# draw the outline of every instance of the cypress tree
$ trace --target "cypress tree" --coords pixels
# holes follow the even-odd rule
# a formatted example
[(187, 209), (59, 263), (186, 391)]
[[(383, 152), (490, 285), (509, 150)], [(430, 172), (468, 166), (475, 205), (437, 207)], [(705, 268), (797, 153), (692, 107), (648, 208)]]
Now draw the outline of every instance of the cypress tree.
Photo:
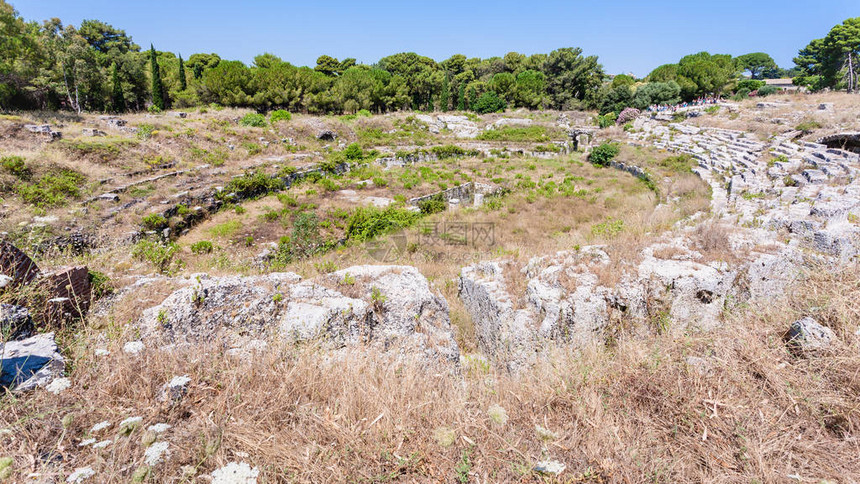
[(114, 112), (120, 113), (126, 111), (126, 106), (122, 87), (118, 72), (118, 67), (115, 61), (112, 65), (112, 90), (111, 101)]
[(447, 75), (445, 75), (442, 85), (442, 89), (440, 95), (440, 110), (444, 112), (448, 112), (449, 98), (449, 91), (450, 89)]
[(156, 53), (151, 43), (150, 58), (151, 56), (151, 72), (152, 80), (151, 82), (152, 98), (153, 105), (160, 110), (165, 110), (165, 102), (162, 81)]
[(478, 97), (477, 92), (474, 86), (473, 86), (469, 89), (468, 104), (467, 109), (474, 109), (474, 107), (477, 101)]
[(461, 111), (465, 111), (466, 107), (465, 104), (465, 83), (460, 82), (459, 88), (459, 92), (457, 104), (457, 110)]
[(179, 57), (179, 79), (180, 91), (185, 91), (187, 87), (187, 83), (184, 64), (181, 54)]
[(433, 94), (431, 91), (428, 95), (427, 102), (427, 111), (429, 112), (433, 112), (434, 110), (434, 103)]

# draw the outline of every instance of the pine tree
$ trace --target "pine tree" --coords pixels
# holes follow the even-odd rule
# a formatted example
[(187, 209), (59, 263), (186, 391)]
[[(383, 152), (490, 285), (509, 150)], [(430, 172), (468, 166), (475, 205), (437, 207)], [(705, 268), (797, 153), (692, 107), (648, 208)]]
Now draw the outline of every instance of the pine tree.
[(474, 86), (472, 86), (469, 90), (468, 103), (467, 109), (473, 109), (477, 102), (478, 97), (477, 92)]
[(117, 63), (112, 63), (112, 91), (111, 100), (113, 111), (119, 113), (126, 111), (126, 105), (121, 82), (119, 76)]
[(187, 87), (187, 83), (184, 64), (181, 54), (179, 57), (179, 81), (180, 91), (185, 91)]
[(152, 80), (151, 82), (152, 98), (153, 105), (160, 110), (165, 110), (165, 102), (162, 79), (161, 78), (159, 65), (158, 65), (156, 52), (151, 43), (150, 58), (151, 56), (151, 72)]
[(450, 89), (447, 75), (444, 76), (440, 96), (440, 110), (444, 112), (448, 111)]
[(465, 102), (466, 89), (465, 88), (465, 83), (460, 82), (459, 88), (459, 92), (457, 104), (457, 110), (461, 111), (465, 111), (466, 107)]

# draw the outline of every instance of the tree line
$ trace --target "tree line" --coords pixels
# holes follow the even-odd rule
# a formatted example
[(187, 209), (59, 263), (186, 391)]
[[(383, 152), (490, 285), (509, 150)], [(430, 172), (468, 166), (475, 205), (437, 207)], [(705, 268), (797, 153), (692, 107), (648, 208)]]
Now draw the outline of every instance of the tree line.
[(385, 57), (371, 65), (360, 64), (350, 57), (342, 60), (323, 54), (314, 67), (295, 66), (270, 53), (258, 55), (251, 65), (220, 58), (217, 54), (196, 53), (185, 59), (171, 52), (140, 48), (125, 31), (98, 20), (83, 20), (79, 26), (65, 25), (57, 18), (41, 22), (27, 22), (4, 0), (0, 2), (0, 109), (65, 109), (77, 111), (115, 112), (180, 108), (211, 104), (254, 108), (260, 111), (276, 109), (319, 114), (367, 111), (378, 113), (407, 109), (433, 111), (464, 110), (491, 112), (509, 108), (546, 109), (594, 109), (617, 112), (628, 106), (643, 107), (735, 91), (744, 85), (741, 76), (745, 71), (751, 79), (800, 74), (799, 80), (812, 88), (847, 86), (856, 89), (855, 77), (843, 75), (856, 69), (857, 42), (851, 43), (859, 19), (848, 19), (838, 35), (832, 33), (801, 51), (796, 70), (784, 72), (767, 53), (753, 53), (738, 57), (701, 52), (657, 68), (641, 81), (625, 75), (607, 77), (596, 56), (585, 55), (580, 48), (561, 48), (546, 54), (524, 55), (513, 51), (501, 57), (482, 59), (456, 54), (441, 62), (415, 53), (399, 53)]

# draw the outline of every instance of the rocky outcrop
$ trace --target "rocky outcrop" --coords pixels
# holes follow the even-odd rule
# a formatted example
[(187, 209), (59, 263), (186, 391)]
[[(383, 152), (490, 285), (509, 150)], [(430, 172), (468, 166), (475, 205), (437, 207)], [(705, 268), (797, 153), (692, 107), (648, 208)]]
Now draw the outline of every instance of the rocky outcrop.
[(64, 360), (58, 351), (53, 332), (36, 335), (20, 341), (9, 341), (4, 344), (0, 344), (0, 388), (8, 388), (17, 391), (28, 391), (40, 387), (44, 387), (56, 378), (62, 376), (65, 366)]
[[(479, 347), (496, 362), (514, 371), (526, 366), (545, 348), (553, 344), (570, 344), (578, 346), (602, 342), (621, 329), (641, 331), (708, 330), (721, 324), (724, 310), (732, 305), (770, 296), (781, 291), (799, 277), (802, 258), (793, 247), (782, 245), (767, 253), (748, 250), (744, 259), (736, 263), (707, 259), (694, 249), (691, 241), (683, 236), (646, 247), (637, 259), (615, 264), (600, 245), (531, 259), (523, 268), (510, 261), (490, 261), (477, 263), (462, 269), (459, 284), (459, 295), (475, 324)], [(748, 234), (738, 234), (733, 243), (740, 252)]]
[(432, 292), (428, 281), (412, 266), (356, 266), (306, 281), (294, 273), (276, 273), (251, 277), (222, 277), (196, 276), (158, 305), (145, 311), (138, 322), (144, 339), (162, 339), (169, 343), (193, 342), (219, 340), (229, 349), (261, 347), (273, 338), (286, 341), (311, 341), (335, 348), (351, 345), (365, 344), (387, 351), (421, 355), (435, 361), (458, 362), (459, 353), (451, 328), (446, 300)]
[(477, 137), (479, 133), (479, 129), (476, 123), (470, 120), (466, 116), (454, 115), (441, 115), (437, 116), (425, 115), (415, 115), (416, 119), (426, 124), (430, 133), (438, 134), (445, 129), (450, 130), (453, 135), (458, 138), (463, 138), (472, 139)]
[(0, 304), (0, 340), (19, 340), (31, 336), (35, 330), (29, 310), (25, 307), (8, 304)]
[(792, 351), (798, 354), (803, 353), (812, 353), (823, 350), (829, 347), (835, 338), (834, 332), (829, 328), (821, 325), (814, 319), (810, 317), (805, 317), (792, 324), (785, 338), (788, 346)]

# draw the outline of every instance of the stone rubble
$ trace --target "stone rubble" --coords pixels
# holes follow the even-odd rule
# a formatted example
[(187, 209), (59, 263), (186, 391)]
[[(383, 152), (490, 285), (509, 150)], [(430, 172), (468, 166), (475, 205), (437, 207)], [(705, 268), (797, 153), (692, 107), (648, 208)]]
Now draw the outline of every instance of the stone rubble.
[(18, 341), (9, 341), (0, 345), (0, 388), (9, 388), (19, 392), (30, 391), (38, 387), (44, 387), (57, 378), (61, 377), (65, 369), (65, 360), (58, 350), (53, 333), (43, 333)]
[(325, 345), (337, 348), (349, 345), (365, 344), (383, 349), (422, 355), (432, 361), (459, 362), (459, 352), (450, 323), (447, 301), (431, 291), (428, 281), (413, 266), (356, 266), (305, 281), (295, 273), (274, 273), (250, 277), (230, 276), (224, 277), (194, 276), (157, 306), (145, 310), (138, 323), (144, 339), (160, 339), (168, 345), (219, 340), (229, 349), (237, 349), (259, 347), (272, 337), (287, 341), (318, 341)]
[[(803, 259), (795, 246), (776, 243), (767, 253), (754, 250), (761, 232), (741, 231), (730, 236), (733, 250), (747, 252), (746, 259), (731, 265), (723, 261), (706, 261), (701, 253), (689, 248), (695, 245), (686, 235), (645, 247), (639, 255), (639, 260), (625, 260), (620, 266), (611, 268), (615, 281), (601, 281), (600, 273), (612, 263), (611, 258), (601, 246), (586, 246), (577, 251), (563, 251), (551, 256), (534, 257), (523, 268), (506, 260), (481, 262), (462, 268), (459, 281), (459, 296), (474, 321), (479, 348), (494, 361), (515, 372), (527, 366), (545, 349), (554, 344), (561, 343), (579, 346), (604, 342), (611, 334), (618, 322), (641, 329), (653, 327), (658, 330), (710, 330), (721, 324), (722, 314), (727, 306), (764, 298), (785, 288), (798, 279)], [(523, 294), (509, 284), (510, 276), (525, 279)]]

